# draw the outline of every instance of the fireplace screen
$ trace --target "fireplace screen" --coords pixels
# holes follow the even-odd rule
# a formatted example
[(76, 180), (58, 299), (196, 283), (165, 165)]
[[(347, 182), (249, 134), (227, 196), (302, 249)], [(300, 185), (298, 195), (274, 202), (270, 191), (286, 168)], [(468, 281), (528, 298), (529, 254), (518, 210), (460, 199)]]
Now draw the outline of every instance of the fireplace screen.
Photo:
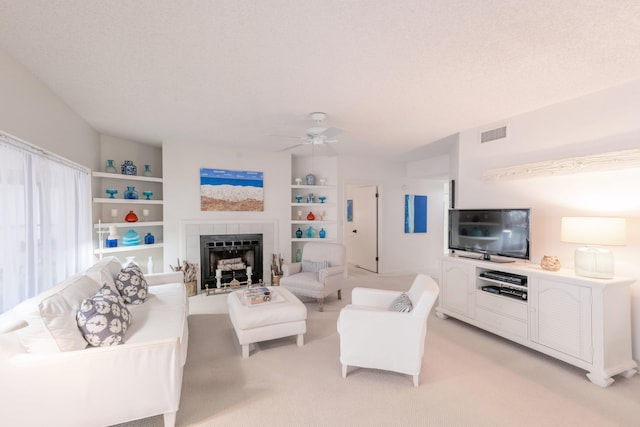
[(201, 288), (215, 288), (217, 284), (217, 275), (221, 280), (221, 284), (227, 284), (235, 279), (241, 282), (246, 282), (250, 273), (252, 283), (259, 283), (263, 278), (263, 257), (262, 234), (243, 234), (241, 235), (212, 235), (200, 236), (201, 258)]

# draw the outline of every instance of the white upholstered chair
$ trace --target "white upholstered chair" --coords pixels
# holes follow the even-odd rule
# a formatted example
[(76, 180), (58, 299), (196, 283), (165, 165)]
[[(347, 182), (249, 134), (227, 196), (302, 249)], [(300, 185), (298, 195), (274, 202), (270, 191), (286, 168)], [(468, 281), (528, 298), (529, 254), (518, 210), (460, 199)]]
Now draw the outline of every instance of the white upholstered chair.
[(353, 366), (393, 371), (413, 376), (414, 387), (418, 386), (424, 350), (428, 316), (439, 294), (439, 286), (430, 276), (419, 274), (415, 279), (411, 287), (406, 293), (411, 301), (412, 307), (411, 312), (397, 312), (389, 309), (392, 303), (402, 292), (396, 291), (365, 288), (353, 288), (352, 303), (343, 308), (340, 313), (337, 326), (340, 337), (340, 361), (342, 365), (342, 374), (346, 379), (348, 366)]
[[(337, 291), (338, 299), (341, 299), (341, 290), (345, 275), (346, 267), (346, 249), (344, 245), (336, 243), (316, 242), (310, 242), (305, 244), (302, 250), (302, 262), (287, 264), (283, 265), (283, 276), (280, 280), (280, 286), (285, 287), (295, 295), (316, 298), (319, 305), (319, 311), (323, 311), (324, 298)], [(323, 266), (323, 262), (327, 262), (328, 266)]]

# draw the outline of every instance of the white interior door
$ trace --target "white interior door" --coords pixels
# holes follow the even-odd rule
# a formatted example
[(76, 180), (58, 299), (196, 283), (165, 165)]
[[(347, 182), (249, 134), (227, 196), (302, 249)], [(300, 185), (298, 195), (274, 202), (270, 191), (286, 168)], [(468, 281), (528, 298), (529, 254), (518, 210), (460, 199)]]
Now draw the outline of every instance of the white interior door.
[(377, 186), (373, 185), (359, 186), (353, 189), (353, 222), (347, 222), (347, 227), (346, 233), (350, 241), (350, 252), (349, 256), (352, 263), (358, 267), (377, 273), (378, 271), (378, 231), (377, 226), (378, 220)]

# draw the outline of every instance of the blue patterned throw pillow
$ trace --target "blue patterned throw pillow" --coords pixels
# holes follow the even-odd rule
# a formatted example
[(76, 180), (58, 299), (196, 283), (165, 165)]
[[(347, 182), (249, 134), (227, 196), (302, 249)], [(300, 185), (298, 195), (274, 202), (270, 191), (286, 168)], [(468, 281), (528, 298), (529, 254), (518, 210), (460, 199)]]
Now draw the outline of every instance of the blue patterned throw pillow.
[(87, 342), (93, 347), (118, 345), (124, 343), (124, 336), (132, 319), (123, 299), (120, 295), (105, 284), (95, 295), (84, 300), (81, 304), (77, 312), (76, 318), (78, 326)]
[(116, 278), (115, 283), (116, 287), (124, 299), (126, 303), (140, 305), (138, 304), (143, 304), (147, 296), (148, 285), (140, 268), (137, 264), (131, 263), (123, 268)]
[(412, 305), (411, 301), (409, 297), (406, 293), (402, 293), (397, 297), (393, 300), (389, 308), (390, 311), (403, 312), (410, 312), (412, 309)]

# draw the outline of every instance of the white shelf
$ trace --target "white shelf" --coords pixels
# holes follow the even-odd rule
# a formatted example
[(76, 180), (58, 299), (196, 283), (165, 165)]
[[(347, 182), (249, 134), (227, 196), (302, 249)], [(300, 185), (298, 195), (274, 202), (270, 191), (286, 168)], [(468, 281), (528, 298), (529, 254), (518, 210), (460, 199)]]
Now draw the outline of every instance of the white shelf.
[(295, 237), (290, 240), (294, 243), (297, 242), (322, 241), (327, 241), (334, 242), (335, 240), (336, 239), (328, 238), (319, 238), (321, 237), (309, 238), (304, 237), (302, 238), (295, 238)]
[(146, 182), (155, 182), (162, 183), (164, 178), (156, 177), (152, 177), (132, 175), (117, 174), (104, 172), (100, 172), (94, 171), (91, 176), (102, 178), (117, 179)]
[(310, 225), (315, 223), (316, 224), (335, 224), (336, 222), (337, 221), (323, 220), (292, 220), (291, 223), (294, 224), (299, 224)]
[(148, 222), (140, 221), (136, 222), (126, 222), (110, 223), (106, 223), (94, 224), (95, 229), (105, 228), (109, 228), (109, 226), (115, 226), (118, 228), (133, 227), (137, 228), (142, 227), (162, 226), (164, 221), (146, 221)]
[(304, 206), (308, 207), (311, 206), (313, 207), (318, 206), (327, 206), (334, 207), (337, 205), (334, 203), (322, 203), (318, 202), (310, 203), (302, 203), (292, 202), (291, 205), (295, 207), (296, 206)]
[(145, 204), (150, 205), (154, 204), (159, 205), (163, 204), (163, 200), (155, 200), (137, 199), (105, 198), (93, 198), (93, 203), (116, 204)]
[(331, 189), (335, 189), (338, 187), (334, 186), (328, 185), (321, 186), (323, 185), (292, 185), (291, 188), (294, 189), (327, 189), (327, 190)]
[(121, 246), (109, 248), (104, 248), (100, 249), (100, 248), (94, 250), (94, 254), (98, 255), (102, 253), (104, 256), (104, 254), (134, 251), (161, 248), (163, 247), (163, 243), (156, 243), (152, 244), (144, 244), (129, 246)]

